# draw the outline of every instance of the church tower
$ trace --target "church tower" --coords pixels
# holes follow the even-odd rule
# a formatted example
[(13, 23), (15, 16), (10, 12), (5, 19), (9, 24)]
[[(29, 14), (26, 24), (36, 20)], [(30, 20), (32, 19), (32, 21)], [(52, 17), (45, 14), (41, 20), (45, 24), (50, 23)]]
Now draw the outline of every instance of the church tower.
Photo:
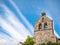
[(47, 14), (43, 12), (41, 15), (40, 19), (36, 22), (34, 32), (34, 39), (36, 42), (36, 44), (45, 43), (49, 41), (54, 42), (56, 42), (56, 38), (54, 34), (53, 27), (53, 20), (52, 20), (45, 15)]

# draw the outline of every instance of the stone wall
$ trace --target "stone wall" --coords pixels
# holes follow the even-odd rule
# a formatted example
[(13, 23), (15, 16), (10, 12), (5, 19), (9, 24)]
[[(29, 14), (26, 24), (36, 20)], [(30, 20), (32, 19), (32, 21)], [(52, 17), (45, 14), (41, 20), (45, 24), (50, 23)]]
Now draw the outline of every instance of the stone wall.
[(38, 44), (41, 43), (45, 43), (49, 41), (54, 42), (56, 42), (56, 37), (53, 35), (52, 30), (45, 30), (43, 31), (36, 31), (34, 35), (36, 43)]

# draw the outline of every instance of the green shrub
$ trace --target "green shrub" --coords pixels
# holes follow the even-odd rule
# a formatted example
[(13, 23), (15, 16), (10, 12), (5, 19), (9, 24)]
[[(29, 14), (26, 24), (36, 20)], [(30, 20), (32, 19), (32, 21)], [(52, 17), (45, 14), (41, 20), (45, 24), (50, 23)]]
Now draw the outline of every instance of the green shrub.
[(42, 43), (38, 45), (60, 45), (60, 43), (56, 42), (53, 43), (50, 41), (46, 43)]
[(46, 43), (48, 44), (46, 45), (52, 45), (54, 44), (50, 41)]
[(24, 45), (34, 45), (35, 42), (34, 41), (32, 37), (28, 36), (26, 40), (23, 44)]

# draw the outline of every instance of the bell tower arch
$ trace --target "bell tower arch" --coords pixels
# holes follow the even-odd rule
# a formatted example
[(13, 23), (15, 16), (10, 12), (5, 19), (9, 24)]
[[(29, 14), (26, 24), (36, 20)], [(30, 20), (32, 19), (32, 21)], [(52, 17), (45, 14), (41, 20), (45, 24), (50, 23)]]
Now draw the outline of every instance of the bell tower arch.
[(36, 22), (35, 26), (35, 30), (34, 31), (42, 30), (46, 30), (53, 29), (53, 20), (52, 20), (47, 17), (46, 18), (46, 13), (42, 13), (42, 15), (40, 19)]

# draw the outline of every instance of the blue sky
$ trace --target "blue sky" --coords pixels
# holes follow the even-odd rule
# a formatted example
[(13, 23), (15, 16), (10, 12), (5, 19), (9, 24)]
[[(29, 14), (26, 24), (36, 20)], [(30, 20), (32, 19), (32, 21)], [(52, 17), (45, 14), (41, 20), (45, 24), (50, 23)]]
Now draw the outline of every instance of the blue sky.
[[(27, 36), (28, 35), (32, 36), (34, 32), (34, 26), (36, 21), (37, 23), (37, 20), (41, 17), (41, 13), (44, 12), (46, 12), (46, 14), (48, 17), (53, 19), (54, 26), (53, 24), (55, 32), (55, 34), (56, 36), (60, 38), (60, 0), (0, 0), (0, 35), (1, 39), (0, 37), (1, 40), (0, 41), (4, 41), (2, 39), (9, 41), (14, 40), (13, 42), (14, 44), (15, 39), (19, 42), (20, 41), (24, 41)], [(3, 38), (2, 36), (3, 34)], [(8, 40), (9, 39), (11, 40)]]

